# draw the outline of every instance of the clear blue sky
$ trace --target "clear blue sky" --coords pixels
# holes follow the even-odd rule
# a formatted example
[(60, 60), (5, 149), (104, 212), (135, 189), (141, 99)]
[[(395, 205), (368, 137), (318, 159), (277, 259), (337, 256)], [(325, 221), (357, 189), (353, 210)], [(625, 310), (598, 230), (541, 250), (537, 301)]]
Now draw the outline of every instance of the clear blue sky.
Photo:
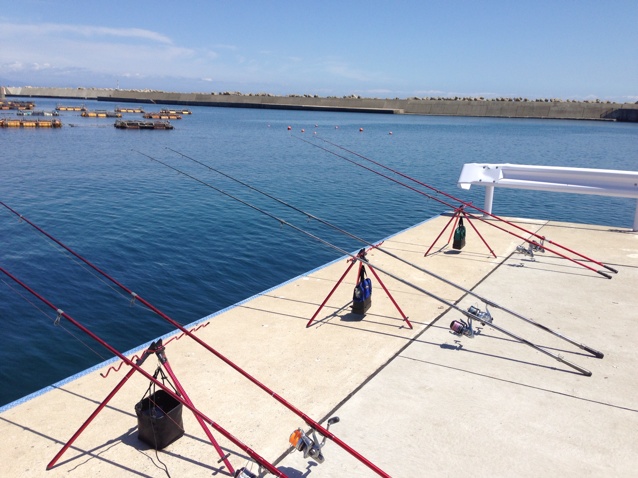
[(388, 98), (418, 96), (466, 96), (583, 99), (638, 101), (638, 0), (581, 0), (367, 1), (329, 0), (301, 1), (216, 1), (113, 0), (98, 2), (74, 0), (18, 0), (2, 2), (0, 9), (0, 83), (9, 86), (37, 86), (100, 87), (190, 92), (237, 91), (248, 93), (347, 95)]

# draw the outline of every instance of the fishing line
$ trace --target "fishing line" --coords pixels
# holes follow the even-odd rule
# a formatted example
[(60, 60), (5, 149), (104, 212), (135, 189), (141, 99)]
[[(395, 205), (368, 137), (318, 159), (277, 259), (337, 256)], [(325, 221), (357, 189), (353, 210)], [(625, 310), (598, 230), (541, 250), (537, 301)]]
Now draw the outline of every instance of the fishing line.
[[(23, 300), (40, 312), (42, 315), (48, 319), (50, 319), (50, 315), (44, 310), (36, 303), (32, 301), (29, 297), (24, 295), (21, 290), (16, 289), (14, 285), (9, 283), (4, 278), (0, 280), (18, 296)], [(53, 322), (54, 327), (58, 327), (68, 334), (78, 342), (89, 350), (97, 356), (100, 360), (104, 361), (107, 359), (80, 338), (80, 337), (75, 335), (72, 331), (68, 329), (56, 319)]]
[[(363, 264), (369, 263), (372, 264), (369, 260), (362, 258), (358, 255), (345, 250), (274, 215), (200, 179), (185, 172), (158, 159), (136, 150), (134, 151), (170, 169), (245, 205), (276, 220), (281, 224), (289, 227), (298, 232), (307, 236), (336, 251), (345, 256), (349, 256), (353, 261), (357, 261)], [(403, 284), (428, 296), (454, 309), (464, 315), (470, 320), (483, 318), (478, 316), (471, 308), (466, 311), (457, 305), (406, 280), (375, 265), (374, 268)], [(490, 326), (504, 334), (517, 340), (577, 370), (581, 373), (587, 376), (591, 376), (591, 372), (524, 339), (492, 323), (490, 318)]]
[(488, 306), (496, 308), (539, 328), (584, 350), (599, 358), (603, 358), (604, 355), (600, 352), (583, 344), (577, 342), (553, 330), (501, 305), (433, 272), (404, 259), (389, 251), (379, 245), (375, 245), (358, 236), (343, 229), (325, 220), (305, 211), (247, 183), (244, 182), (205, 163), (173, 149), (166, 147), (171, 151), (175, 152), (181, 156), (244, 186), (306, 216), (309, 220), (312, 219), (368, 246), (374, 248), (398, 261), (439, 280), (455, 288), (480, 300)]
[[(47, 240), (39, 234), (36, 234), (35, 237), (44, 244), (48, 247), (57, 252), (61, 253), (72, 261), (78, 266), (91, 275), (103, 284), (112, 291), (121, 297), (126, 299), (126, 297), (121, 291), (116, 288), (93, 270), (76, 257), (60, 246)], [(132, 301), (131, 300), (131, 305), (134, 305)], [(22, 220), (22, 216), (20, 219)]]
[[(541, 240), (541, 247), (545, 241), (580, 257), (586, 260), (594, 263), (605, 268), (614, 273), (619, 273), (617, 270), (601, 262), (588, 257), (567, 247), (552, 241), (548, 239), (544, 236), (525, 228), (494, 214), (488, 212), (469, 202), (464, 201), (446, 192), (418, 180), (371, 159), (320, 137), (318, 139), (372, 163), (425, 187), (453, 200), (458, 201), (466, 207), (470, 207), (484, 215), (505, 223), (537, 238)], [(611, 276), (601, 274), (610, 279)], [(537, 245), (529, 241), (526, 241), (533, 245)], [(544, 247), (551, 252), (555, 252)], [(600, 271), (595, 272), (600, 273)]]
[[(57, 244), (47, 240), (40, 234), (35, 234), (34, 237), (48, 248), (54, 251), (61, 253), (66, 257), (71, 259), (75, 264), (101, 282), (107, 287), (117, 294), (124, 298), (126, 297), (125, 295), (108, 282), (102, 277), (98, 275), (90, 268), (67, 250)], [(21, 215), (17, 215), (20, 222), (24, 219)], [(3, 206), (5, 204), (0, 202)]]
[[(603, 271), (598, 270), (579, 261), (569, 257), (546, 246), (545, 242), (554, 245), (579, 256), (584, 259), (606, 268), (615, 273), (619, 272), (616, 269), (581, 254), (524, 228), (497, 216), (486, 212), (474, 205), (463, 201), (439, 190), (370, 159), (321, 138), (317, 138), (332, 145), (391, 171), (394, 173), (407, 178), (438, 193), (457, 201), (466, 207), (470, 207), (518, 229), (522, 230), (529, 234), (542, 239), (540, 243), (530, 239), (526, 238), (486, 220), (484, 217), (466, 213), (470, 218), (479, 220), (518, 238), (528, 243), (532, 246), (540, 250), (544, 249), (563, 258), (575, 263), (608, 279), (613, 277)], [(459, 209), (442, 200), (375, 170), (324, 147), (295, 135), (290, 136), (329, 153), (333, 155), (414, 191), (449, 207), (455, 210)]]

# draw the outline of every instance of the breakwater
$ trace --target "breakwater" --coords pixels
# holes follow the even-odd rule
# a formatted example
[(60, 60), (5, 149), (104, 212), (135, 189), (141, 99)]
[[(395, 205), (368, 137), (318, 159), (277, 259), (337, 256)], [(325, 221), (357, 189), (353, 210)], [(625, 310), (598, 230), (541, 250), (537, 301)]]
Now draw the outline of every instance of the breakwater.
[(569, 119), (638, 122), (638, 103), (626, 103), (550, 100), (530, 100), (518, 98), (480, 99), (470, 98), (444, 99), (432, 98), (384, 99), (352, 96), (344, 97), (321, 97), (314, 95), (298, 95), (278, 96), (266, 94), (216, 93), (185, 93), (156, 91), (83, 88), (9, 87), (5, 87), (6, 95), (33, 98), (41, 97), (67, 99), (91, 99), (121, 103), (139, 103), (246, 108), (257, 108), (380, 113), (391, 114), (524, 118)]

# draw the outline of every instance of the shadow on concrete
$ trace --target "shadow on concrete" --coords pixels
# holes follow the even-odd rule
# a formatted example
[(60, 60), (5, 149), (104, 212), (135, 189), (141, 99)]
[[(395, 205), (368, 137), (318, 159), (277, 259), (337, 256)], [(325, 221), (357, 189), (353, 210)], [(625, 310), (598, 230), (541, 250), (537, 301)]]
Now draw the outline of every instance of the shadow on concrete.
[(304, 478), (310, 476), (311, 472), (313, 471), (312, 467), (319, 466), (314, 462), (308, 460), (306, 470), (300, 471), (294, 468), (288, 467), (278, 467), (278, 471), (279, 470), (288, 476), (288, 478)]

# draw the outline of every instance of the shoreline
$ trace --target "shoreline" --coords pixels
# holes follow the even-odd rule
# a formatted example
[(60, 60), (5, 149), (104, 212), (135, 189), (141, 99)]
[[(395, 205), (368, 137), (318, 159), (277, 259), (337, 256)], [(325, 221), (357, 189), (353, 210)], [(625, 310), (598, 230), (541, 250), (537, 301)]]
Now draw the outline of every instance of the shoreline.
[(430, 116), (446, 116), (586, 120), (630, 122), (638, 122), (638, 103), (586, 102), (566, 101), (554, 99), (530, 100), (519, 98), (478, 99), (474, 98), (425, 98), (393, 99), (365, 98), (353, 96), (339, 98), (304, 95), (275, 96), (268, 94), (243, 94), (236, 92), (210, 93), (182, 93), (174, 92), (88, 88), (8, 87), (4, 87), (6, 97), (51, 98), (89, 100), (123, 103), (160, 104), (175, 105), (298, 110), (342, 112), (358, 112), (384, 114), (408, 114)]

